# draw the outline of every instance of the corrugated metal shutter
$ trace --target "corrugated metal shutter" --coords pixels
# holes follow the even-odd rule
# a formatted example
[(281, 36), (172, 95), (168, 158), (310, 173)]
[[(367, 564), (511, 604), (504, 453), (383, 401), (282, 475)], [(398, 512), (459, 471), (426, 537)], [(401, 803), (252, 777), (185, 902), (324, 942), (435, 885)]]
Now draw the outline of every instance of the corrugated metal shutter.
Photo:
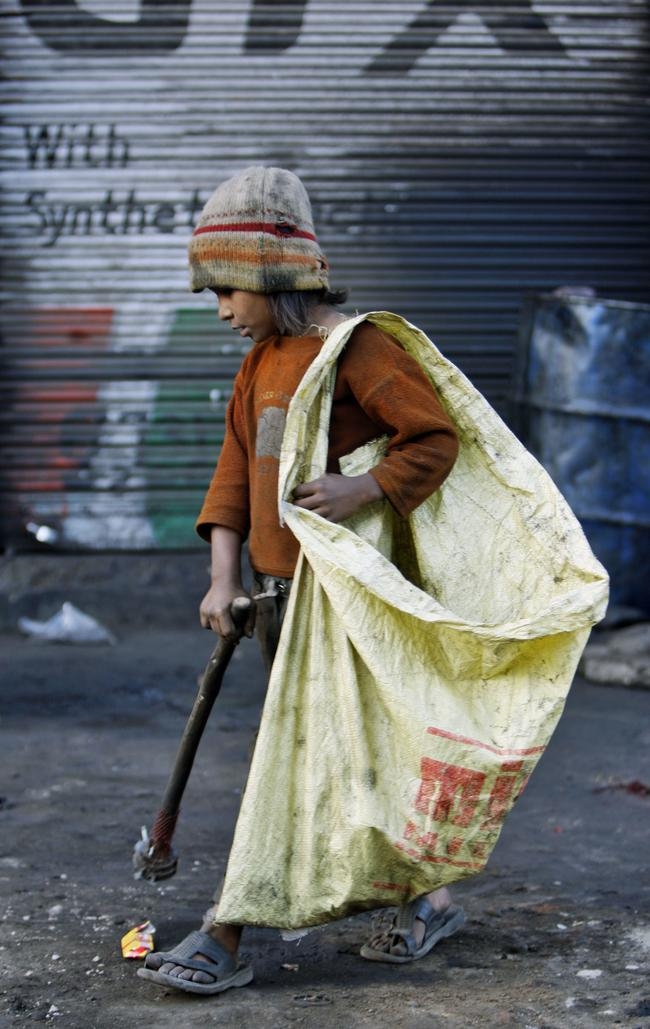
[(40, 538), (68, 547), (143, 548), (193, 545), (192, 522), (218, 453), (224, 405), (239, 358), (227, 333), (218, 328), (210, 300), (186, 293), (185, 244), (201, 205), (219, 181), (249, 163), (281, 164), (297, 171), (311, 191), (320, 238), (333, 264), (335, 283), (351, 287), (350, 309), (394, 308), (424, 328), (506, 415), (522, 296), (566, 284), (593, 285), (601, 295), (624, 300), (647, 300), (648, 226), (647, 10), (643, 0), (590, 2), (374, 2), (151, 0), (6, 3), (2, 220), (5, 256), (2, 412), (5, 541), (24, 547), (41, 525)]

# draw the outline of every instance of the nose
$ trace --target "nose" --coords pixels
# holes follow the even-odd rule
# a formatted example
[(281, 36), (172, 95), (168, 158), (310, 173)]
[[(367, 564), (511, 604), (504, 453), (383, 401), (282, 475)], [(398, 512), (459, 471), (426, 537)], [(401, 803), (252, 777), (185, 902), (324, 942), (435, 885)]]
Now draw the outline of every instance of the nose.
[(231, 308), (227, 301), (228, 299), (219, 295), (217, 299), (218, 318), (222, 320), (229, 320), (234, 316)]

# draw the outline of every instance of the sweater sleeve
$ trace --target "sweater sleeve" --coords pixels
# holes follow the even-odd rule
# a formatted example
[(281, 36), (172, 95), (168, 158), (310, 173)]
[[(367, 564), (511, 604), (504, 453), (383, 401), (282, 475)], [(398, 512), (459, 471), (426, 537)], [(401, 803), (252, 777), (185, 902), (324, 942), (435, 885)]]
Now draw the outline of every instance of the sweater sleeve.
[(224, 441), (216, 467), (195, 526), (198, 534), (209, 543), (212, 525), (221, 525), (236, 531), (245, 539), (249, 531), (249, 476), (244, 415), (242, 409), (241, 384), (237, 375), (234, 385), (233, 393), (226, 410)]
[(339, 363), (339, 381), (349, 389), (362, 409), (389, 439), (386, 457), (370, 471), (398, 514), (403, 517), (409, 514), (441, 485), (453, 467), (458, 451), (457, 435), (429, 380), (415, 359), (408, 354), (396, 340), (368, 323), (363, 323), (355, 330)]

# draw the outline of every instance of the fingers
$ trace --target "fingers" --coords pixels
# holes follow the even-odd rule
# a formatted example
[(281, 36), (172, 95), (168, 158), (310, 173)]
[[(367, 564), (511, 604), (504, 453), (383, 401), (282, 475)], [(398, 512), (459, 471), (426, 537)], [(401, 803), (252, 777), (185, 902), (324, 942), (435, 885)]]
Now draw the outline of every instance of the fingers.
[(256, 617), (256, 607), (254, 602), (250, 597), (243, 595), (237, 596), (229, 603), (220, 602), (209, 592), (204, 599), (200, 608), (200, 623), (203, 628), (213, 631), (222, 638), (230, 642), (238, 642), (242, 635), (249, 637), (253, 635)]
[(327, 518), (331, 504), (332, 484), (328, 476), (322, 476), (317, 479), (300, 485), (294, 490), (294, 501), (299, 507), (316, 512)]
[(238, 640), (240, 635), (233, 618), (229, 606), (218, 612), (217, 616), (212, 622), (213, 628), (216, 621), (216, 627), (215, 631), (225, 640), (230, 642), (234, 642)]
[(311, 511), (333, 522), (341, 522), (353, 515), (365, 505), (384, 496), (382, 488), (371, 474), (367, 473), (356, 476), (349, 476), (333, 473), (326, 473), (313, 481), (297, 486), (293, 495), (294, 502), (297, 506)]
[(200, 608), (199, 614), (199, 618), (201, 627), (207, 630), (212, 630), (213, 628), (211, 623), (212, 615), (205, 607), (203, 602)]
[(320, 480), (315, 480), (311, 482), (298, 485), (294, 491), (293, 498), (295, 503), (299, 506), (305, 507), (309, 506), (309, 501), (313, 499), (317, 492)]
[(327, 473), (312, 481), (299, 485), (294, 491), (293, 497), (296, 506), (309, 510), (333, 522), (339, 521), (351, 514), (349, 498), (354, 487), (351, 479), (342, 475)]

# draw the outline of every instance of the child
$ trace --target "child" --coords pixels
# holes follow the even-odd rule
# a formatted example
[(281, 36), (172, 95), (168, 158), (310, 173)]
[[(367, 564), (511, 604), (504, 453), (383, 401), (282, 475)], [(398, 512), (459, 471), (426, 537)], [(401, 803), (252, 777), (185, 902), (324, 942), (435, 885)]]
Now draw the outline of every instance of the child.
[[(209, 287), (217, 296), (219, 317), (253, 344), (236, 378), (228, 410), (224, 445), (196, 525), (200, 535), (212, 545), (212, 584), (200, 607), (201, 624), (229, 640), (239, 636), (230, 613), (233, 599), (245, 595), (241, 567), (242, 544), (247, 540), (257, 599), (243, 632), (250, 637), (256, 624), (267, 669), (271, 666), (299, 548), (289, 528), (280, 525), (277, 511), (278, 465), (287, 408), (294, 392), (330, 331), (346, 318), (337, 309), (347, 294), (330, 290), (327, 262), (314, 235), (310, 203), (302, 182), (291, 172), (277, 168), (251, 167), (221, 185), (206, 204), (190, 244), (191, 287), (195, 293)], [(459, 448), (454, 430), (421, 368), (394, 339), (366, 321), (354, 330), (338, 364), (329, 432), (328, 465), (323, 475), (296, 488), (292, 502), (333, 522), (342, 522), (373, 501), (383, 500), (404, 518), (445, 481)], [(191, 992), (211, 994), (252, 981), (252, 968), (236, 961), (242, 926), (215, 923), (209, 918), (171, 952), (150, 954), (138, 975), (160, 984)], [(452, 934), (465, 921), (462, 911), (452, 904), (448, 889), (440, 889), (401, 907), (390, 930), (372, 938), (360, 952), (370, 960), (405, 963), (426, 955), (439, 939)], [(352, 476), (340, 475), (338, 459), (380, 436), (389, 437), (384, 458), (366, 474)]]

